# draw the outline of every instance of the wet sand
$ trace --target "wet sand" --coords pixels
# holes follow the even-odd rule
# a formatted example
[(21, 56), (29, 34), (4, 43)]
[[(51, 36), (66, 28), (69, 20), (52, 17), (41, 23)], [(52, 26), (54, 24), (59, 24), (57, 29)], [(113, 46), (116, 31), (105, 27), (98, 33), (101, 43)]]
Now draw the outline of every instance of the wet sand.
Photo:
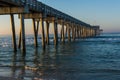
[(0, 75), (0, 80), (19, 80), (11, 77), (1, 77)]

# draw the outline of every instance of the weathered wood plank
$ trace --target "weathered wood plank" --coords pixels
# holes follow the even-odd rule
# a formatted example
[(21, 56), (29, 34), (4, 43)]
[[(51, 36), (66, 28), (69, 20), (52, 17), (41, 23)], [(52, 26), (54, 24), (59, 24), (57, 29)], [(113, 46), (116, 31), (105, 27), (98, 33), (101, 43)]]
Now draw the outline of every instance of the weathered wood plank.
[(25, 13), (25, 11), (23, 7), (0, 7), (0, 15), (11, 14), (16, 14)]
[(38, 13), (30, 13), (28, 14), (24, 14), (24, 18), (27, 19), (34, 19), (32, 18), (37, 19), (38, 19), (42, 18), (42, 14)]

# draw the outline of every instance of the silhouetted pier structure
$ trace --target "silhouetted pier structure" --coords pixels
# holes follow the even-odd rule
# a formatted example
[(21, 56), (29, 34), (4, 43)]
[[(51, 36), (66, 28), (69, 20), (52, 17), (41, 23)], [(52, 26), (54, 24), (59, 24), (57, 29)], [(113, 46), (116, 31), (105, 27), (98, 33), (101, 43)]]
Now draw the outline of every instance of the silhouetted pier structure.
[[(18, 47), (22, 49), (23, 53), (24, 52), (26, 51), (25, 36), (25, 26), (24, 19), (32, 19), (33, 24), (34, 36), (34, 43), (36, 48), (38, 45), (37, 36), (38, 38), (39, 27), (41, 27), (42, 35), (42, 44), (44, 50), (45, 48), (45, 46), (49, 44), (49, 31), (50, 23), (52, 23), (54, 28), (53, 27), (54, 35), (54, 44), (57, 45), (58, 43), (58, 23), (62, 27), (60, 31), (61, 31), (61, 41), (64, 42), (65, 42), (65, 37), (67, 37), (69, 42), (70, 41), (73, 40), (73, 41), (77, 38), (85, 38), (92, 37), (96, 36), (97, 33), (96, 33), (99, 29), (92, 26), (73, 17), (66, 14), (53, 8), (42, 3), (36, 0), (0, 0), (0, 15), (10, 15), (11, 19), (12, 34), (13, 42), (14, 51), (17, 51), (16, 36), (15, 27), (14, 14), (18, 14), (19, 15), (21, 30), (20, 28), (19, 41)], [(46, 23), (46, 25), (43, 24)], [(45, 28), (46, 30), (46, 31), (44, 30)], [(66, 34), (68, 35), (65, 35)]]

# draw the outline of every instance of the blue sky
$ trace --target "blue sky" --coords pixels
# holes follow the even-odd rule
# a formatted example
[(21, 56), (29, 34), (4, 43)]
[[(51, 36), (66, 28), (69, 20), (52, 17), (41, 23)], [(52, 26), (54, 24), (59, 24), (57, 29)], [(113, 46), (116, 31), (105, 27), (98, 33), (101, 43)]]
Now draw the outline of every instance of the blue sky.
[(48, 4), (48, 5), (53, 7), (66, 13), (79, 19), (92, 25), (100, 25), (103, 30), (104, 28), (104, 32), (120, 32), (120, 0), (39, 0), (42, 1), (44, 3)]
[[(120, 32), (120, 0), (38, 0), (40, 1), (59, 10), (72, 16), (83, 21), (92, 25), (100, 25), (101, 27), (104, 31), (105, 32)], [(0, 15), (0, 34), (11, 34), (10, 20), (10, 16), (8, 15), (6, 16)], [(26, 28), (26, 33), (30, 34), (33, 33), (32, 25), (32, 21), (30, 20), (25, 20)], [(16, 26), (16, 32), (18, 35), (20, 27), (20, 23), (18, 22), (20, 22), (17, 15), (15, 16)]]

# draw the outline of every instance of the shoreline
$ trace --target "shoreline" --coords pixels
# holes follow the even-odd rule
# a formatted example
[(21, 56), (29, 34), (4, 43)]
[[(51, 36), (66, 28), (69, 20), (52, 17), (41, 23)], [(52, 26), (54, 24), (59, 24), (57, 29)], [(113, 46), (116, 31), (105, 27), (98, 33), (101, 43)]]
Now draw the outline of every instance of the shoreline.
[(0, 80), (19, 80), (13, 77), (8, 77), (0, 76)]

